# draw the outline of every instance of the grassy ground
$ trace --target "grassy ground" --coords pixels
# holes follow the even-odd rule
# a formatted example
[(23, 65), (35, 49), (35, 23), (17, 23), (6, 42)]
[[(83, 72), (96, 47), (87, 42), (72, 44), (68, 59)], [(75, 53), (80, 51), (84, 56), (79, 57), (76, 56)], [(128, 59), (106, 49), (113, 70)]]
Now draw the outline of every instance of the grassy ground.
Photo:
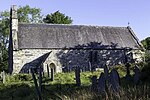
[[(99, 77), (101, 72), (99, 71), (95, 71), (97, 72), (85, 72), (81, 73), (81, 81), (82, 85), (81, 87), (77, 87), (75, 84), (75, 76), (73, 72), (69, 73), (61, 73), (55, 74), (55, 79), (53, 82), (47, 77), (43, 79), (44, 83), (43, 82), (43, 87), (42, 98), (45, 100), (99, 100), (103, 99), (108, 100), (129, 100), (127, 99), (134, 100), (146, 100), (150, 99), (150, 92), (149, 94), (150, 89), (150, 85), (148, 84), (141, 84), (137, 86), (132, 85), (132, 81), (127, 81), (123, 78), (124, 74), (124, 72), (120, 71), (121, 83), (121, 88), (119, 92), (117, 93), (115, 93), (107, 88), (105, 93), (102, 95), (99, 94), (99, 93), (92, 91), (91, 90), (91, 77), (95, 75), (98, 77)], [(6, 79), (7, 80), (5, 84), (0, 83), (0, 100), (36, 100), (38, 99), (32, 79), (31, 75), (23, 75), (19, 74), (21, 75), (10, 76), (8, 75)]]

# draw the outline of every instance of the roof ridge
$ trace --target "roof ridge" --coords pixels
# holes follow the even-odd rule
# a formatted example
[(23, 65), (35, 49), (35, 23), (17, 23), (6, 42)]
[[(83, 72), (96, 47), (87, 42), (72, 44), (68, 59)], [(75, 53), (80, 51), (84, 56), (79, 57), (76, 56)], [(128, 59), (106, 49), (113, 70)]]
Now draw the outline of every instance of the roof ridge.
[(26, 23), (22, 22), (18, 24), (31, 25), (47, 25), (51, 26), (49, 25), (54, 26), (81, 26), (85, 27), (83, 26), (88, 27), (92, 27), (105, 28), (128, 28), (124, 26), (125, 27), (121, 26), (104, 26), (96, 25), (92, 25), (78, 24), (55, 24), (41, 23)]

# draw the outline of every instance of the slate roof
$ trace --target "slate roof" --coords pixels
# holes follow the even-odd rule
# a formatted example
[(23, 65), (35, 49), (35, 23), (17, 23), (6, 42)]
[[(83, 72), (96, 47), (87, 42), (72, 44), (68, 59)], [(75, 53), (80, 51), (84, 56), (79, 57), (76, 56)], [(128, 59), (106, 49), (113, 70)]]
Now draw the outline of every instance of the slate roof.
[(26, 49), (33, 48), (44, 49), (48, 48), (57, 49), (67, 48), (65, 49), (76, 48), (85, 48), (91, 46), (92, 44), (95, 45), (94, 48), (101, 49), (109, 48), (109, 45), (111, 48), (111, 46), (115, 48), (125, 48), (140, 49), (141, 47), (140, 43), (136, 37), (134, 33), (130, 27), (120, 27), (100, 26), (96, 26), (76, 25), (69, 25), (41, 24), (29, 24), (19, 23), (19, 25), (18, 30), (19, 28), (18, 35), (18, 44), (20, 49), (28, 48)]

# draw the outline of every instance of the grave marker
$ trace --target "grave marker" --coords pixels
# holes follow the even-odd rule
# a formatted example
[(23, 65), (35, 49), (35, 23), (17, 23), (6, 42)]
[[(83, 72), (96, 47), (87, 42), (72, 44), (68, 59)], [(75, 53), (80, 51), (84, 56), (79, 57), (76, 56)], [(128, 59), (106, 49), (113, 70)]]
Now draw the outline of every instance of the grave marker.
[(134, 84), (137, 85), (139, 81), (140, 77), (140, 70), (137, 65), (136, 67), (135, 65), (134, 74), (135, 72), (134, 77)]
[(108, 76), (109, 72), (107, 65), (105, 65), (104, 68), (105, 79), (108, 80), (108, 79), (109, 74)]
[(98, 92), (103, 94), (105, 92), (106, 82), (104, 73), (101, 73), (101, 74), (98, 80)]
[(109, 85), (111, 89), (115, 92), (118, 92), (119, 91), (120, 83), (120, 78), (118, 73), (115, 69), (112, 69), (111, 73), (110, 71), (110, 79), (109, 77), (110, 80)]
[(81, 68), (77, 67), (76, 66), (75, 73), (76, 85), (79, 86), (81, 85), (80, 74), (80, 69)]
[(97, 76), (94, 76), (91, 78), (92, 82), (92, 86), (91, 87), (93, 91), (97, 91)]

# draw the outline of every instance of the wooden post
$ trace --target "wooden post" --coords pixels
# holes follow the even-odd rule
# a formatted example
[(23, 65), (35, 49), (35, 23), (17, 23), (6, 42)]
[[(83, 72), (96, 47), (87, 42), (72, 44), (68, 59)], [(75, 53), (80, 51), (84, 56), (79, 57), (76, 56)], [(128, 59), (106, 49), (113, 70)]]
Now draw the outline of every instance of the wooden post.
[(55, 69), (51, 68), (51, 81), (54, 81), (54, 70)]
[(42, 100), (42, 97), (38, 87), (37, 81), (34, 73), (34, 70), (31, 68), (32, 77), (34, 82), (37, 94), (38, 94), (39, 100)]
[(76, 80), (76, 84), (77, 86), (81, 86), (80, 73), (80, 68), (78, 67), (76, 67), (75, 74)]

